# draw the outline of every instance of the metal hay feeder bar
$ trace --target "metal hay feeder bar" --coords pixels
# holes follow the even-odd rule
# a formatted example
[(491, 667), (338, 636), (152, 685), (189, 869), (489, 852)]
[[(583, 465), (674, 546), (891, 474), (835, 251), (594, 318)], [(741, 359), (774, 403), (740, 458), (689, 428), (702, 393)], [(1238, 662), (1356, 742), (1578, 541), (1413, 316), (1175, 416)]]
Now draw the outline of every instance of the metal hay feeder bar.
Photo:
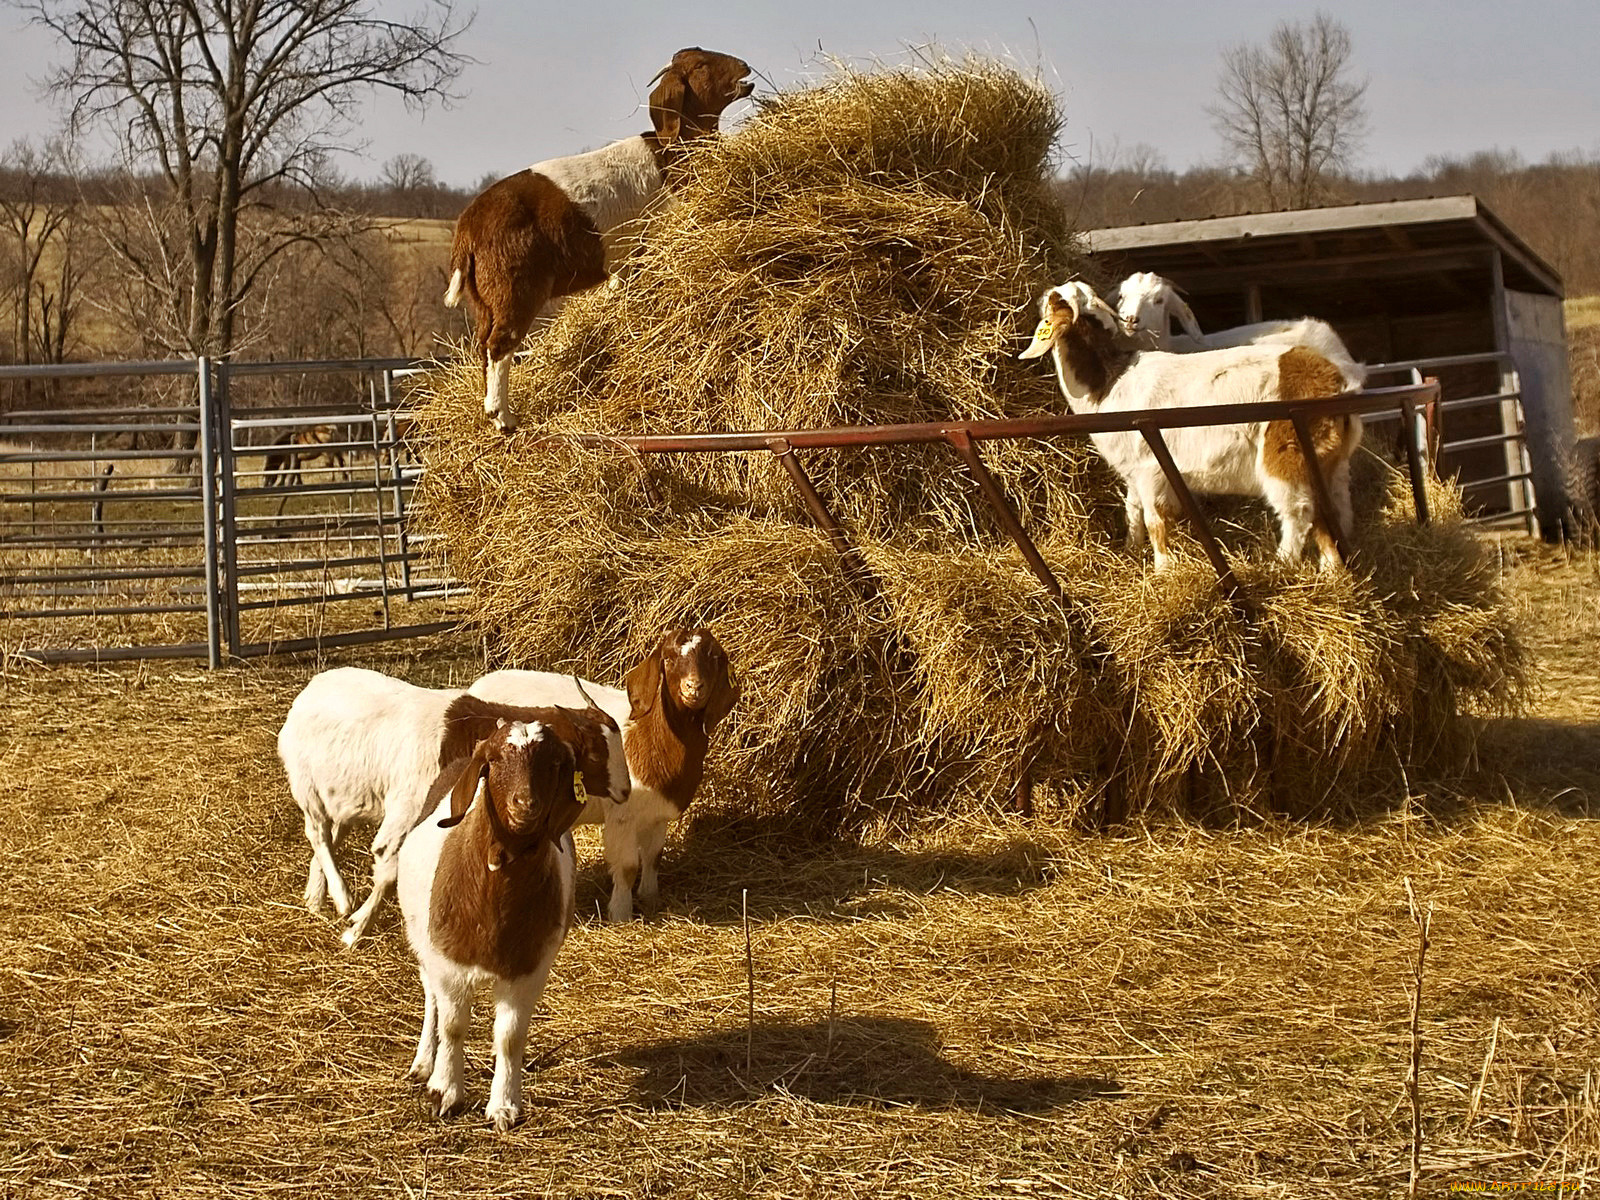
[(1349, 545), (1312, 447), (1307, 421), (1311, 418), (1397, 409), (1402, 417), (1409, 480), (1418, 524), (1429, 523), (1422, 452), (1411, 415), (1416, 407), (1439, 402), (1440, 386), (1434, 377), (1420, 383), (1305, 400), (1037, 417), (841, 427), (800, 430), (619, 436), (597, 433), (549, 435), (534, 444), (563, 439), (590, 448), (623, 447), (637, 454), (767, 451), (780, 459), (813, 521), (823, 530), (852, 575), (870, 596), (877, 586), (859, 550), (828, 508), (796, 455), (796, 449), (833, 449), (946, 442), (956, 450), (982, 496), (1041, 584), (1057, 600), (1063, 596), (1062, 587), (1020, 521), (1014, 506), (982, 461), (975, 443), (987, 440), (1019, 440), (1113, 432), (1137, 432), (1145, 438), (1167, 478), (1228, 598), (1241, 606), (1244, 598), (1211, 525), (1183, 478), (1165, 442), (1163, 430), (1281, 420), (1291, 421), (1308, 465), (1317, 516), (1332, 533), (1342, 559), (1348, 559)]

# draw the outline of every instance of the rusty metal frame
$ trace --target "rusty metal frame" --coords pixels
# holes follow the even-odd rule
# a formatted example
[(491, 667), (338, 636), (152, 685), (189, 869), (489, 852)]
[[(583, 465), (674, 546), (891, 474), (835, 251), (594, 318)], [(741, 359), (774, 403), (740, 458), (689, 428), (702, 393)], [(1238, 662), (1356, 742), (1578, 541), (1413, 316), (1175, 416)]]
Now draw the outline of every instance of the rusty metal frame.
[(1022, 524), (1016, 510), (979, 455), (975, 443), (984, 440), (1016, 440), (1115, 432), (1138, 432), (1148, 443), (1230, 601), (1243, 605), (1243, 595), (1215, 533), (1173, 459), (1162, 430), (1283, 420), (1291, 422), (1307, 465), (1317, 516), (1332, 536), (1342, 559), (1349, 560), (1349, 544), (1315, 453), (1307, 422), (1314, 418), (1398, 409), (1404, 422), (1408, 470), (1418, 524), (1430, 521), (1422, 457), (1411, 415), (1415, 406), (1437, 403), (1441, 389), (1436, 378), (1414, 384), (1303, 400), (1019, 418), (725, 433), (619, 435), (595, 433), (551, 434), (536, 440), (535, 446), (559, 440), (592, 448), (619, 447), (639, 456), (651, 454), (768, 451), (783, 465), (814, 522), (822, 530), (866, 595), (877, 594), (876, 580), (848, 533), (832, 514), (794, 452), (798, 448), (828, 449), (946, 442), (955, 449), (996, 518), (1048, 593), (1061, 600), (1061, 586)]

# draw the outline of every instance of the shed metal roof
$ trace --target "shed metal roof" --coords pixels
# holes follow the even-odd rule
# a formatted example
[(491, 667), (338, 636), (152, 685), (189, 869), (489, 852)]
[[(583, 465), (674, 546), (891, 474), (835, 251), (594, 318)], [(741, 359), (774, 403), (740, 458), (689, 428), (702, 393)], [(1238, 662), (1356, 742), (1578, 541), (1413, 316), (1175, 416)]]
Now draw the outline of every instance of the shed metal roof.
[(1561, 277), (1473, 195), (1456, 196), (1242, 215), (1089, 230), (1083, 235), (1092, 254), (1135, 260), (1141, 269), (1182, 274), (1191, 289), (1252, 282), (1289, 281), (1311, 269), (1372, 277), (1483, 266), (1485, 249), (1499, 248), (1507, 287), (1562, 296)]

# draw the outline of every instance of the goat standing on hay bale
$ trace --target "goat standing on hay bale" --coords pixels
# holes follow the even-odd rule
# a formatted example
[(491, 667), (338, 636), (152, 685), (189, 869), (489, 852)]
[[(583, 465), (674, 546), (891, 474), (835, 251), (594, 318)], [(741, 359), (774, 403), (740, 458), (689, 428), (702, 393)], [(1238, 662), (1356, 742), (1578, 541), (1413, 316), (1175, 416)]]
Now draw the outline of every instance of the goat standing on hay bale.
[(573, 793), (579, 750), (562, 731), (585, 723), (581, 715), (552, 710), (552, 721), (500, 722), (470, 755), (443, 768), (428, 793), (432, 816), (409, 834), (400, 852), (399, 899), (424, 990), (424, 1020), (409, 1076), (425, 1085), (441, 1117), (461, 1107), (464, 1043), (474, 990), (485, 981), (495, 986), (494, 1075), (486, 1114), (498, 1130), (508, 1130), (521, 1119), (523, 1058), (531, 1014), (574, 916), (575, 850), (569, 831), (582, 806)]
[[(1192, 311), (1172, 282), (1151, 272), (1137, 272), (1124, 279), (1106, 299), (1115, 308), (1127, 336), (1141, 348), (1183, 353), (1253, 345), (1299, 345), (1313, 351), (1335, 365), (1351, 391), (1364, 386), (1366, 368), (1354, 360), (1341, 338), (1326, 321), (1310, 317), (1254, 323), (1203, 334)], [(1176, 318), (1186, 333), (1173, 335), (1169, 325)]]
[[(1131, 350), (1121, 342), (1118, 315), (1082, 281), (1072, 281), (1047, 291), (1039, 302), (1043, 319), (1031, 344), (1019, 357), (1034, 358), (1052, 352), (1062, 392), (1075, 411), (1120, 411), (1317, 398), (1353, 389), (1337, 365), (1301, 346), (1261, 345), (1182, 354)], [(1290, 420), (1173, 429), (1163, 434), (1183, 479), (1197, 490), (1218, 494), (1263, 496), (1281, 523), (1280, 558), (1294, 561), (1303, 551), (1308, 531), (1315, 534), (1324, 570), (1340, 563), (1335, 537), (1316, 513), (1305, 461)], [(1091, 441), (1127, 485), (1125, 504), (1131, 549), (1141, 547), (1148, 530), (1158, 571), (1168, 564), (1166, 521), (1178, 513), (1178, 501), (1161, 467), (1139, 432), (1091, 433)], [(1308, 418), (1312, 440), (1343, 529), (1352, 528), (1348, 461), (1361, 440), (1362, 422), (1357, 415)]]
[[(631, 800), (623, 806), (606, 799), (590, 800), (579, 823), (604, 823), (604, 849), (614, 884), (607, 917), (613, 922), (631, 919), (635, 888), (641, 908), (651, 915), (660, 903), (656, 865), (671, 824), (686, 812), (701, 782), (710, 735), (735, 704), (740, 693), (724, 649), (707, 628), (670, 630), (644, 659), (628, 672), (623, 690), (585, 682), (581, 689), (596, 694), (598, 705), (622, 724), (622, 740), (631, 782)], [(486, 675), (471, 685), (469, 696), (509, 703), (569, 703), (578, 681), (572, 676), (537, 671), (503, 670)]]
[(474, 344), (484, 370), (485, 411), (503, 431), (511, 432), (517, 423), (508, 406), (509, 372), (512, 355), (550, 300), (594, 287), (608, 278), (608, 255), (604, 237), (639, 217), (663, 187), (669, 162), (695, 139), (715, 133), (723, 109), (753, 92), (749, 66), (738, 58), (696, 47), (680, 50), (661, 74), (648, 102), (654, 131), (618, 141), (593, 152), (544, 161), (490, 186), (468, 205), (456, 222), (445, 305), (456, 308), (464, 296), (471, 306), (475, 328)]

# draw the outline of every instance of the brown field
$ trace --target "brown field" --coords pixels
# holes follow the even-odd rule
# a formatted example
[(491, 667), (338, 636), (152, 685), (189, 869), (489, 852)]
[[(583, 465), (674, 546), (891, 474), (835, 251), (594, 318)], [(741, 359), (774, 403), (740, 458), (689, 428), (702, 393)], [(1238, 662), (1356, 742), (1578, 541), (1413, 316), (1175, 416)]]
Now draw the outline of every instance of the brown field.
[[(1008, 817), (872, 835), (858, 845), (815, 845), (741, 819), (728, 797), (674, 837), (663, 864), (664, 917), (619, 928), (583, 919), (562, 952), (531, 1035), (530, 1119), (505, 1137), (483, 1123), (488, 1036), (480, 1013), (468, 1054), (474, 1113), (440, 1124), (404, 1076), (420, 1020), (420, 990), (392, 905), (367, 946), (341, 953), (331, 915), (309, 917), (298, 902), (308, 852), (273, 751), (288, 700), (320, 664), (308, 658), (208, 673), (191, 665), (42, 670), (13, 662), (0, 680), (6, 728), (0, 758), (19, 803), (0, 840), (0, 1196), (934, 1196), (1341, 1197), (1403, 1194), (1410, 1151), (1408, 995), (1417, 946), (1404, 880), (1434, 912), (1421, 1007), (1424, 1195), (1467, 1180), (1600, 1182), (1600, 564), (1506, 541), (1507, 567), (1540, 654), (1544, 689), (1535, 714), (1485, 729), (1474, 795), (1380, 798), (1363, 825), (1216, 828), (1170, 823), (1105, 834)], [(331, 656), (439, 685), (480, 670), (473, 648), (460, 638)], [(586, 838), (579, 907), (593, 914), (603, 894), (596, 844)], [(741, 897), (748, 890), (755, 1020), (748, 1019)], [(354, 881), (366, 876), (360, 836), (343, 856)]]
[(1592, 320), (1574, 319), (1572, 302), (1568, 304), (1569, 359), (1573, 392), (1574, 424), (1578, 437), (1600, 435), (1600, 296), (1581, 303), (1592, 305), (1583, 312), (1593, 316)]

